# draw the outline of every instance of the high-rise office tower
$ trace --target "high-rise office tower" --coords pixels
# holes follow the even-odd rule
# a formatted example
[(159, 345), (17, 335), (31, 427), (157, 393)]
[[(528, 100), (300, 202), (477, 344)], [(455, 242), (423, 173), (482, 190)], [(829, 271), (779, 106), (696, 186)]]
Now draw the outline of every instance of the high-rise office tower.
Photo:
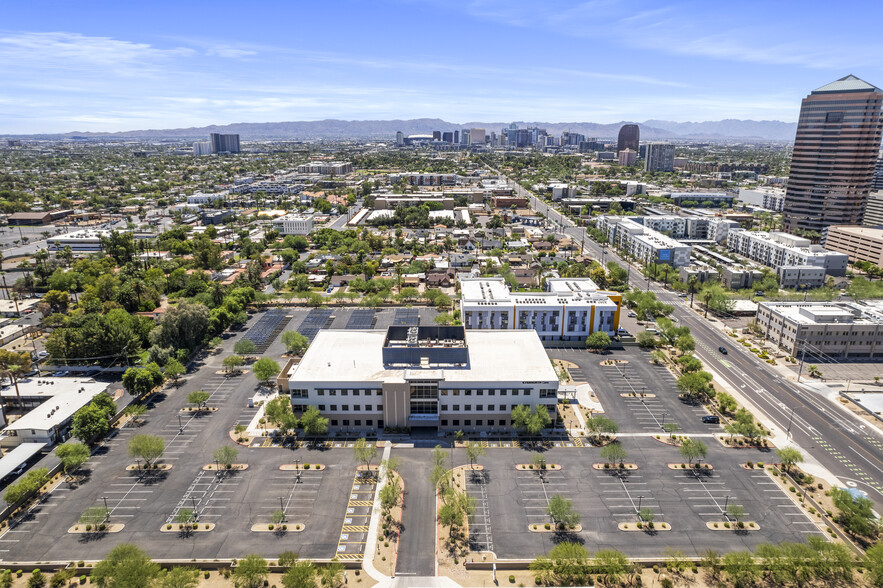
[(650, 143), (646, 145), (646, 153), (644, 170), (650, 172), (670, 172), (674, 171), (674, 145), (666, 143)]
[(442, 141), (448, 143), (453, 143), (454, 141), (454, 133), (449, 131), (447, 132), (443, 132), (442, 135)]
[(639, 144), (640, 132), (637, 124), (627, 124), (622, 126), (618, 134), (617, 151), (622, 151), (626, 149), (630, 149), (637, 152), (639, 148)]
[(441, 131), (433, 131), (432, 135), (433, 141), (440, 141), (441, 139)]
[(788, 231), (803, 230), (821, 231), (831, 224), (860, 224), (867, 199), (873, 180), (875, 166), (881, 142), (881, 108), (883, 104), (883, 91), (854, 76), (850, 75), (814, 90), (802, 101), (783, 211), (784, 228)]
[(402, 131), (397, 131), (396, 134), (396, 146), (399, 147), (403, 147), (404, 145), (404, 135)]
[(240, 153), (240, 136), (237, 134), (230, 134), (210, 133), (210, 140), (212, 153)]
[(883, 191), (883, 151), (878, 156), (876, 163), (873, 183), (871, 188), (876, 191)]
[(460, 141), (461, 145), (469, 145), (470, 143), (470, 130), (468, 129), (463, 129), (460, 133)]
[(459, 136), (459, 132), (460, 131), (456, 130), (454, 131), (453, 132), (453, 143), (455, 144), (459, 144), (460, 142)]
[(477, 144), (482, 145), (486, 143), (486, 134), (485, 129), (479, 128), (473, 128), (469, 130), (470, 136), (470, 144)]

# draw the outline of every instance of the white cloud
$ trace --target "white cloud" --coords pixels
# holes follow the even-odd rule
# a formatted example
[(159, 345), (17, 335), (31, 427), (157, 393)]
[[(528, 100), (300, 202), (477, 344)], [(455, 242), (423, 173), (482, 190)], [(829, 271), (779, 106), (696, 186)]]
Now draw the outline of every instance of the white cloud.
[(258, 52), (253, 50), (240, 49), (238, 48), (217, 46), (219, 47), (212, 47), (206, 50), (206, 54), (210, 56), (216, 56), (226, 58), (231, 58), (236, 59), (246, 57), (254, 56), (258, 54)]

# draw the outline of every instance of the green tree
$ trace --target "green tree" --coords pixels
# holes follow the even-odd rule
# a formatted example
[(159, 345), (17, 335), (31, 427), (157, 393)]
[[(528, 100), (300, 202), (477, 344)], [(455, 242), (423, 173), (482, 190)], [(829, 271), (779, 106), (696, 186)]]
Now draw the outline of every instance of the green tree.
[(872, 584), (878, 587), (883, 586), (883, 543), (879, 543), (867, 549), (863, 563), (869, 573)]
[(196, 588), (199, 583), (200, 570), (190, 567), (180, 567), (176, 566), (162, 571), (160, 575), (156, 578), (155, 585), (156, 588)]
[(230, 469), (235, 462), (238, 456), (238, 449), (231, 446), (224, 445), (215, 450), (213, 454), (213, 459), (226, 469)]
[(146, 405), (133, 403), (127, 406), (124, 410), (124, 415), (129, 417), (131, 423), (135, 424), (141, 421), (141, 417), (145, 415), (147, 411)]
[(744, 507), (738, 504), (732, 503), (727, 506), (727, 516), (738, 522), (744, 517), (745, 513)]
[(234, 352), (239, 355), (248, 355), (253, 354), (256, 350), (256, 346), (254, 342), (248, 339), (242, 339), (238, 340), (234, 346)]
[(603, 577), (605, 585), (612, 586), (619, 584), (622, 577), (629, 571), (630, 565), (628, 557), (623, 553), (619, 551), (611, 549), (602, 549), (595, 553), (594, 558), (594, 565), (598, 573)]
[(530, 435), (537, 435), (545, 428), (551, 424), (551, 419), (545, 406), (539, 405), (532, 409), (527, 405), (518, 405), (513, 408), (511, 415), (513, 426), (521, 432), (525, 432)]
[(79, 524), (89, 525), (96, 528), (105, 523), (108, 521), (110, 513), (109, 509), (103, 506), (89, 507), (82, 513), (78, 520)]
[(601, 440), (601, 436), (614, 435), (618, 432), (618, 425), (611, 419), (603, 415), (595, 415), (587, 418), (586, 421), (586, 430), (595, 438), (596, 442)]
[(699, 372), (685, 373), (677, 379), (677, 388), (683, 392), (685, 398), (690, 401), (694, 401), (705, 397), (710, 396), (711, 382), (713, 377), (710, 373), (703, 371), (697, 371)]
[(49, 481), (48, 468), (39, 468), (28, 472), (16, 483), (8, 487), (4, 494), (4, 500), (9, 504), (15, 504), (34, 493), (39, 491), (41, 487)]
[(165, 377), (172, 380), (177, 387), (180, 376), (187, 372), (183, 364), (175, 359), (171, 359), (165, 364), (164, 375)]
[(238, 561), (233, 573), (233, 583), (236, 588), (258, 588), (262, 586), (264, 581), (269, 575), (269, 569), (268, 562), (261, 556), (251, 553)]
[(266, 384), (274, 377), (278, 374), (281, 368), (277, 362), (270, 358), (262, 358), (253, 364), (253, 371), (258, 380), (263, 383)]
[(60, 460), (64, 475), (69, 476), (89, 460), (91, 453), (89, 447), (82, 443), (70, 441), (57, 447), (55, 451), (56, 457)]
[(391, 480), (388, 480), (380, 491), (380, 498), (382, 510), (388, 512), (398, 504), (401, 492), (401, 488), (396, 477)]
[(733, 300), (729, 296), (725, 289), (719, 284), (708, 284), (703, 289), (700, 295), (706, 306), (705, 311), (705, 319), (709, 309), (718, 314), (726, 314), (730, 312), (734, 304)]
[(479, 457), (483, 456), (485, 452), (484, 448), (478, 443), (471, 441), (467, 441), (465, 444), (465, 450), (467, 459), (470, 465), (470, 470), (477, 461)]
[(91, 575), (91, 582), (101, 588), (149, 588), (153, 582), (160, 574), (160, 566), (151, 560), (144, 551), (134, 545), (128, 544), (120, 544), (113, 548), (106, 557), (93, 568)]
[(581, 544), (569, 542), (560, 542), (555, 545), (547, 555), (536, 558), (529, 566), (530, 570), (535, 572), (543, 585), (554, 586), (560, 586), (589, 585), (590, 575), (593, 568), (589, 552)]
[(731, 552), (724, 555), (722, 562), (722, 567), (725, 574), (730, 580), (736, 588), (746, 588), (752, 586), (756, 582), (760, 575), (758, 568), (751, 553), (747, 552)]
[(310, 343), (308, 338), (296, 331), (287, 331), (282, 334), (282, 341), (289, 353), (299, 355), (303, 355)]
[(375, 444), (367, 442), (365, 438), (360, 438), (355, 443), (353, 448), (354, 456), (356, 460), (364, 463), (366, 470), (369, 470), (371, 462), (377, 457), (377, 448)]
[(303, 429), (306, 436), (319, 436), (324, 435), (327, 431), (329, 419), (322, 417), (319, 411), (316, 407), (310, 406), (303, 414), (300, 419), (300, 425)]
[(694, 459), (704, 459), (707, 454), (707, 445), (700, 441), (688, 438), (683, 441), (679, 450), (682, 457), (687, 460), (688, 464), (691, 465)]
[(197, 391), (190, 392), (187, 397), (187, 402), (194, 405), (194, 408), (198, 409), (204, 409), (206, 403), (209, 399), (211, 395), (207, 392), (202, 390), (195, 390)]
[(636, 340), (640, 347), (646, 349), (650, 349), (656, 347), (657, 343), (657, 339), (655, 335), (647, 330), (638, 332), (636, 336)]
[(27, 588), (43, 588), (46, 583), (46, 576), (40, 569), (36, 569), (32, 571), (31, 575), (28, 579), (27, 584)]
[(339, 588), (343, 582), (344, 576), (344, 566), (334, 558), (319, 570), (319, 577), (321, 585), (326, 588)]
[(143, 459), (145, 463), (145, 468), (149, 469), (152, 462), (163, 455), (165, 448), (165, 441), (162, 437), (151, 435), (141, 434), (131, 438), (128, 443), (128, 452), (130, 456)]
[(621, 468), (627, 455), (626, 451), (619, 442), (613, 442), (601, 448), (600, 452), (600, 456), (609, 464), (615, 465), (619, 463)]
[(778, 457), (784, 470), (790, 473), (792, 467), (795, 465), (803, 462), (803, 456), (798, 449), (790, 446), (775, 450)]
[(844, 489), (835, 488), (831, 490), (833, 503), (838, 510), (837, 521), (850, 533), (854, 535), (873, 539), (879, 534), (879, 524), (873, 512), (871, 502), (868, 498), (854, 496)]
[(222, 364), (226, 371), (231, 372), (237, 372), (243, 363), (243, 358), (238, 355), (231, 355), (223, 359)]
[(579, 523), (581, 517), (579, 513), (573, 510), (572, 501), (567, 499), (560, 495), (554, 495), (549, 498), (546, 511), (554, 523), (561, 528), (573, 526)]
[(611, 339), (607, 333), (603, 331), (596, 331), (587, 337), (586, 342), (586, 346), (588, 350), (593, 352), (606, 350), (611, 344)]
[(175, 521), (180, 527), (185, 535), (189, 535), (192, 530), (196, 520), (195, 512), (189, 508), (180, 508), (177, 512), (174, 519)]
[(299, 560), (288, 564), (288, 568), (281, 578), (281, 582), (284, 588), (315, 588), (316, 584), (316, 570), (313, 564), (308, 560)]
[(71, 432), (74, 437), (85, 443), (89, 443), (96, 439), (104, 437), (110, 431), (110, 426), (107, 413), (97, 405), (92, 402), (75, 412), (72, 422)]
[(678, 365), (683, 373), (694, 373), (699, 372), (703, 366), (702, 361), (690, 355), (685, 355), (677, 359)]

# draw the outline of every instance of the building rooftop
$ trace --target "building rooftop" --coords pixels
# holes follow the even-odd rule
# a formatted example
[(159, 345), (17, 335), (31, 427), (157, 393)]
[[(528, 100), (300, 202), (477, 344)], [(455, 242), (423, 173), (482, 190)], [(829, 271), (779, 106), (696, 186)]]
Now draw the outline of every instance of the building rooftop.
[(883, 229), (862, 226), (850, 225), (836, 225), (829, 227), (829, 230), (834, 229), (839, 232), (875, 239), (883, 239)]
[[(35, 378), (20, 380), (18, 384), (22, 398), (31, 398), (46, 397), (45, 401), (17, 420), (6, 427), (7, 430), (49, 430), (62, 424), (78, 410), (107, 388), (107, 384), (88, 379), (66, 378)], [(2, 389), (2, 396), (16, 396), (15, 386), (7, 386)]]
[(392, 367), (384, 363), (384, 345), (388, 336), (386, 330), (321, 330), (299, 363), (292, 366), (288, 374), (293, 388), (300, 382), (396, 382), (442, 375), (446, 381), (550, 381), (557, 382), (558, 378), (535, 331), (501, 330), (469, 330), (465, 332), (465, 345), (468, 350), (468, 362), (463, 366), (442, 365), (427, 363)]
[(766, 306), (790, 320), (803, 325), (842, 324), (878, 324), (883, 325), (883, 305), (853, 302), (763, 302), (759, 306)]
[(874, 91), (881, 92), (880, 89), (851, 74), (813, 90), (811, 94), (852, 92), (869, 91)]

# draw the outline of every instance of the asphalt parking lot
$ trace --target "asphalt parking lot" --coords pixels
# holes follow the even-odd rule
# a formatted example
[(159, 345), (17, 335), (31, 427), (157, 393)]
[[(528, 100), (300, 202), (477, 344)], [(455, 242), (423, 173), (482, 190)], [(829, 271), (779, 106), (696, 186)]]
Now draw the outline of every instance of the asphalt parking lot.
[[(688, 555), (698, 555), (710, 548), (723, 552), (753, 548), (763, 542), (804, 541), (808, 534), (818, 533), (815, 526), (763, 472), (743, 469), (739, 464), (744, 459), (763, 459), (761, 452), (730, 449), (709, 445), (708, 461), (716, 467), (711, 474), (696, 476), (691, 473), (668, 469), (667, 464), (682, 461), (677, 448), (665, 445), (649, 437), (640, 436), (621, 439), (629, 455), (627, 461), (638, 463), (639, 469), (620, 475), (592, 468), (592, 463), (602, 462), (597, 448), (550, 449), (546, 454), (547, 463), (562, 464), (563, 470), (546, 472), (544, 482), (534, 471), (516, 471), (516, 463), (530, 463), (530, 452), (511, 449), (492, 449), (481, 461), (486, 470), (467, 481), (467, 490), (476, 500), (476, 512), (470, 538), (475, 548), (493, 550), (499, 558), (531, 558), (548, 551), (558, 540), (580, 541), (591, 551), (611, 547), (635, 557), (658, 556), (668, 548), (679, 549)], [(574, 510), (581, 515), (582, 532), (566, 534), (528, 532), (528, 525), (550, 522), (545, 510), (549, 497), (558, 494), (572, 501)], [(722, 513), (729, 504), (740, 504), (745, 510), (745, 521), (759, 522), (760, 530), (747, 532), (709, 530), (705, 523), (725, 520)], [(654, 533), (618, 531), (618, 523), (635, 522), (638, 508), (652, 508), (657, 521), (672, 524), (672, 530)]]
[[(87, 464), (83, 482), (72, 488), (63, 483), (0, 538), (0, 561), (31, 561), (101, 559), (118, 543), (135, 542), (156, 558), (235, 558), (251, 551), (271, 558), (289, 549), (307, 558), (361, 558), (375, 489), (373, 481), (358, 479), (352, 450), (345, 441), (336, 441), (329, 449), (239, 448), (238, 461), (249, 468), (220, 477), (203, 469), (219, 446), (232, 444), (228, 434), (235, 424), (248, 422), (257, 410), (247, 405), (258, 384), (252, 374), (226, 378), (221, 372), (221, 361), (260, 316), (260, 312), (238, 333), (226, 335), (222, 351), (200, 358), (180, 384), (156, 398), (139, 426), (127, 426), (105, 442)], [(640, 469), (619, 477), (590, 466), (601, 461), (599, 449), (573, 446), (566, 442), (546, 451), (547, 462), (564, 465), (541, 481), (534, 472), (515, 471), (515, 464), (530, 462), (531, 452), (504, 441), (489, 442), (482, 475), (468, 478), (466, 489), (476, 500), (476, 511), (469, 529), (474, 548), (494, 551), (499, 558), (532, 557), (548, 551), (559, 537), (552, 533), (528, 533), (528, 524), (544, 523), (548, 497), (557, 493), (573, 501), (575, 510), (582, 515), (582, 531), (568, 538), (584, 542), (591, 552), (609, 546), (635, 556), (657, 556), (670, 547), (694, 556), (709, 548), (727, 551), (753, 547), (762, 542), (800, 541), (816, 527), (761, 471), (741, 469), (740, 461), (770, 461), (768, 452), (727, 449), (709, 437), (720, 428), (699, 422), (704, 409), (680, 403), (672, 376), (663, 367), (650, 364), (646, 352), (631, 348), (602, 356), (574, 350), (551, 350), (550, 355), (578, 363), (575, 373), (591, 383), (609, 416), (620, 425), (620, 442)], [(401, 446), (391, 452), (401, 458), (406, 495), (398, 572), (424, 575), (433, 573), (435, 508), (429, 481), (430, 449)], [(663, 415), (708, 444), (708, 462), (716, 466), (713, 473), (700, 477), (666, 468), (667, 462), (681, 462), (679, 451), (652, 438)], [(167, 448), (160, 462), (174, 466), (169, 471), (145, 476), (125, 469), (135, 461), (127, 455), (127, 441), (139, 433), (162, 436)], [(124, 531), (99, 538), (65, 533), (87, 508), (106, 504), (111, 512), (111, 522), (125, 524)], [(759, 522), (759, 532), (709, 531), (704, 523), (723, 519), (721, 511), (734, 502), (745, 507), (745, 519)], [(182, 507), (197, 510), (200, 523), (215, 523), (215, 530), (183, 536), (160, 531)], [(617, 523), (634, 521), (638, 507), (652, 508), (658, 519), (672, 524), (673, 531), (654, 534), (618, 531)], [(251, 532), (252, 525), (270, 523), (273, 511), (284, 510), (288, 524), (305, 524), (303, 533)], [(218, 410), (197, 415), (183, 412), (188, 392), (201, 389), (211, 393), (207, 405)], [(333, 309), (323, 322), (332, 328), (365, 323), (365, 314), (353, 321), (353, 309)], [(397, 309), (381, 309), (370, 318), (376, 329), (395, 322)], [(649, 403), (619, 395), (640, 385), (658, 396)], [(287, 330), (298, 330), (312, 311), (292, 308)], [(279, 466), (295, 463), (326, 464), (325, 470), (292, 471)], [(264, 355), (278, 359), (284, 349), (277, 335)], [(422, 325), (431, 323), (435, 310), (415, 309)], [(627, 359), (613, 369), (599, 366), (603, 358)], [(454, 465), (467, 463), (463, 450), (454, 451)]]
[[(677, 423), (682, 434), (709, 434), (722, 432), (721, 426), (701, 423), (701, 417), (710, 414), (702, 405), (685, 403), (680, 400), (675, 378), (665, 366), (652, 364), (649, 360), (649, 353), (636, 347), (627, 347), (600, 355), (581, 350), (548, 349), (549, 357), (566, 360), (577, 364), (580, 368), (569, 371), (575, 379), (589, 382), (599, 399), (606, 415), (617, 423), (620, 433), (644, 433), (661, 432), (664, 423)], [(608, 359), (623, 360), (628, 363), (619, 363), (609, 366), (600, 365), (602, 361)], [(622, 397), (632, 393), (635, 397)], [(641, 397), (643, 393), (653, 397)]]

